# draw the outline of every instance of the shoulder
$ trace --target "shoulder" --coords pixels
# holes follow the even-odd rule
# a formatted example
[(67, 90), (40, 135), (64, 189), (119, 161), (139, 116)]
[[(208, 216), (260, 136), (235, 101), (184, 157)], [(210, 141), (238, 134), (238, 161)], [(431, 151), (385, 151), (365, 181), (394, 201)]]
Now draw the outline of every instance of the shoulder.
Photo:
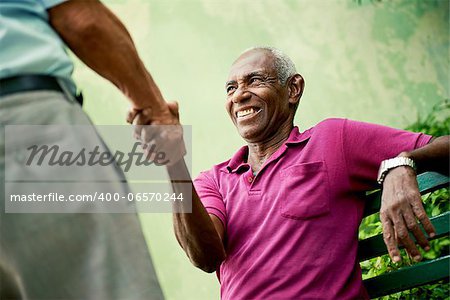
[(346, 123), (346, 122), (350, 121), (348, 119), (340, 118), (328, 118), (321, 121), (312, 127), (304, 131), (307, 133), (311, 135), (312, 136), (323, 136), (327, 134), (328, 134), (336, 135), (336, 132), (341, 132)]
[(332, 129), (343, 128), (346, 132), (355, 130), (360, 131), (370, 130), (381, 131), (388, 129), (394, 129), (383, 125), (372, 123), (362, 121), (358, 121), (345, 118), (327, 118), (316, 125), (314, 128), (321, 129)]
[(316, 124), (312, 129), (319, 130), (334, 128), (342, 128), (349, 120), (350, 122), (352, 121), (344, 118), (327, 118)]

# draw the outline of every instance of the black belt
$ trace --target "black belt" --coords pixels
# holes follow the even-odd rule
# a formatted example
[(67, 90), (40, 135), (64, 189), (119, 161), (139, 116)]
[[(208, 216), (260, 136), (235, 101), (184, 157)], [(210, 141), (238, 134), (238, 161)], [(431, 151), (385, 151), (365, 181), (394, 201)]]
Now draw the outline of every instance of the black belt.
[[(0, 97), (20, 92), (36, 91), (41, 90), (48, 90), (57, 91), (63, 93), (64, 92), (60, 85), (55, 77), (46, 75), (21, 75), (12, 77), (0, 79)], [(78, 103), (82, 106), (83, 100), (81, 92), (78, 96), (74, 96)]]

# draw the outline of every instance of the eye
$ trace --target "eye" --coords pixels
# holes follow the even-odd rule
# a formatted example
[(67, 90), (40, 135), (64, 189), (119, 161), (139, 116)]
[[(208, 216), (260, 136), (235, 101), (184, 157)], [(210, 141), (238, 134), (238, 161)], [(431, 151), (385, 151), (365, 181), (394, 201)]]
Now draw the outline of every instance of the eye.
[(235, 86), (227, 86), (226, 91), (229, 96), (232, 92), (234, 92), (236, 88)]
[(262, 82), (263, 81), (261, 77), (255, 76), (256, 77), (251, 77), (249, 81), (250, 84), (258, 84)]

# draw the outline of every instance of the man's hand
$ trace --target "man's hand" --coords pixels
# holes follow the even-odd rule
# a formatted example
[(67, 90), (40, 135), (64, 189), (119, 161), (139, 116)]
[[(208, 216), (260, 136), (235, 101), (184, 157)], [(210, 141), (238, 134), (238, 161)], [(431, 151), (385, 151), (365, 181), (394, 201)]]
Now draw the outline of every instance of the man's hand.
[(126, 121), (131, 124), (135, 125), (134, 132), (134, 137), (146, 143), (153, 139), (154, 137), (149, 130), (143, 130), (143, 125), (180, 125), (179, 119), (178, 104), (175, 102), (169, 103), (161, 108), (157, 109), (156, 108), (148, 107), (142, 109), (130, 108), (127, 114)]
[(416, 261), (420, 261), (422, 257), (414, 242), (410, 237), (409, 232), (413, 234), (417, 242), (424, 250), (429, 251), (429, 245), (428, 241), (417, 222), (418, 219), (430, 238), (435, 235), (435, 230), (426, 213), (423, 207), (420, 193), (418, 187), (415, 171), (411, 168), (406, 166), (402, 166), (393, 169), (388, 173), (383, 183), (382, 202), (380, 212), (380, 217), (383, 228), (383, 237), (391, 259), (396, 263), (401, 261), (401, 257), (397, 246), (400, 244), (404, 246), (409, 255)]
[(166, 111), (156, 111), (150, 108), (140, 110), (132, 109), (128, 112), (127, 121), (135, 125), (133, 136), (142, 142), (144, 151), (147, 155), (147, 159), (154, 160), (157, 153), (164, 153), (168, 166), (172, 165), (184, 157), (186, 151), (183, 139), (183, 130), (179, 120), (179, 111), (177, 102), (167, 103)]
[(170, 102), (160, 108), (146, 107), (142, 109), (130, 108), (127, 114), (126, 121), (131, 124), (147, 125), (151, 124), (156, 125), (179, 125), (179, 119), (178, 104), (175, 102)]

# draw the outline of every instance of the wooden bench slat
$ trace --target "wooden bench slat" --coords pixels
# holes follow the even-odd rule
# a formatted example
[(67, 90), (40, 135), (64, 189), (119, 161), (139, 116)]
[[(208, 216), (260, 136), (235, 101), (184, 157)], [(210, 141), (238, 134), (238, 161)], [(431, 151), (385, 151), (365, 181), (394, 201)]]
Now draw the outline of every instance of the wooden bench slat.
[[(419, 187), (419, 191), (423, 194), (440, 189), (441, 188), (447, 187), (450, 181), (449, 177), (435, 172), (425, 172), (417, 176), (417, 179)], [(379, 211), (381, 203), (381, 191), (378, 191), (371, 194), (367, 195), (365, 201), (366, 201), (364, 213), (364, 217), (370, 215)]]
[[(359, 260), (362, 261), (385, 254), (387, 253), (387, 249), (384, 243), (382, 234), (380, 234), (375, 236), (359, 241), (359, 245), (358, 252)], [(436, 235), (433, 239), (429, 238), (431, 240), (439, 238), (448, 234), (450, 225), (450, 212), (446, 212), (430, 219), (434, 226), (436, 230)], [(412, 235), (413, 240), (415, 241), (415, 239)], [(422, 227), (422, 231), (424, 231)]]
[(435, 172), (428, 172), (417, 175), (417, 178), (419, 189), (422, 195), (432, 191), (440, 189), (440, 188), (449, 187), (449, 177), (439, 173)]
[(371, 298), (379, 297), (423, 285), (435, 283), (440, 280), (447, 279), (449, 275), (450, 254), (443, 257), (430, 261), (425, 262), (372, 278), (365, 280), (364, 284)]

